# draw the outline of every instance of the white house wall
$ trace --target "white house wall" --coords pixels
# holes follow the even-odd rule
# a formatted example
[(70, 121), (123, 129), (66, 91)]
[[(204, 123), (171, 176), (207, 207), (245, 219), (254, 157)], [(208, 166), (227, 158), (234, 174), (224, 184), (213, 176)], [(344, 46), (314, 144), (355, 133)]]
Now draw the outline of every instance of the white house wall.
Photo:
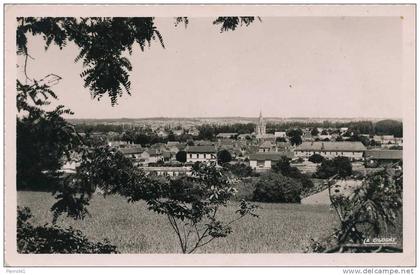
[(347, 157), (351, 159), (355, 159), (358, 160), (363, 159), (363, 152), (344, 152), (320, 151), (322, 152), (316, 151), (318, 152), (312, 151), (295, 151), (295, 155), (296, 157), (307, 158), (314, 154), (318, 154), (324, 157), (325, 158), (334, 158), (338, 156), (342, 156)]
[(212, 153), (205, 153), (207, 154), (201, 153), (187, 153), (187, 162), (197, 162), (216, 161), (216, 155)]

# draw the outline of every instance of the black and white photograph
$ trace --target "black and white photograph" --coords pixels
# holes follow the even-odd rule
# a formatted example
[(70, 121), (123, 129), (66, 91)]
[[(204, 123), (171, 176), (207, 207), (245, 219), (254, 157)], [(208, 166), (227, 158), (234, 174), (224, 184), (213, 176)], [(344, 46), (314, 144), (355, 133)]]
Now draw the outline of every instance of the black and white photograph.
[[(317, 5), (259, 7), (248, 5), (245, 10), (234, 6), (95, 6), (30, 6), (9, 4), (5, 8), (6, 40), (5, 141), (6, 182), (5, 197), (6, 213), (12, 217), (6, 220), (6, 237), (14, 238), (7, 251), (22, 258), (25, 266), (40, 255), (65, 258), (69, 254), (113, 255), (110, 260), (127, 254), (144, 255), (217, 255), (221, 258), (253, 254), (260, 259), (266, 254), (293, 257), (295, 265), (305, 265), (305, 257), (326, 257), (331, 255), (364, 256), (351, 263), (359, 266), (363, 257), (381, 255), (391, 260), (377, 265), (414, 265), (414, 237), (414, 161), (415, 145), (414, 31), (415, 5), (371, 6), (365, 9), (359, 5), (329, 7)], [(271, 260), (270, 265), (283, 265), (280, 260)], [(55, 13), (57, 7), (69, 12)], [(212, 263), (230, 265), (219, 260)]]

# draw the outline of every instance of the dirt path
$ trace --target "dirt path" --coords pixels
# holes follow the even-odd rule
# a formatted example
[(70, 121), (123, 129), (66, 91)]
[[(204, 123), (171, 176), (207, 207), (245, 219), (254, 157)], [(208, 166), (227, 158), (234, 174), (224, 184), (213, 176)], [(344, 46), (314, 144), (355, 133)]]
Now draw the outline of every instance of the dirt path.
[[(307, 197), (301, 200), (301, 204), (325, 204), (329, 205), (330, 201), (328, 189), (325, 190)], [(346, 181), (338, 181), (334, 184), (333, 191), (333, 193), (336, 188), (339, 191), (334, 193), (336, 194), (350, 194), (355, 187), (359, 185), (360, 185), (361, 181), (352, 180), (348, 180)]]

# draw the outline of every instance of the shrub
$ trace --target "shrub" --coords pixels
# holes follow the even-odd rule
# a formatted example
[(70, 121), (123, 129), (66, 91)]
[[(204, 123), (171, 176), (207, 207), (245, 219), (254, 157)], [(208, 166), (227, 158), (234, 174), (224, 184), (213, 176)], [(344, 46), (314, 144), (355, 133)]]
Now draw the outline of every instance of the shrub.
[(230, 163), (228, 162), (232, 161), (232, 157), (229, 151), (227, 150), (222, 150), (220, 151), (219, 151), (217, 155), (217, 159), (219, 164)]
[(178, 151), (176, 155), (176, 160), (180, 162), (185, 163), (187, 159), (187, 153), (184, 151)]
[(265, 202), (290, 203), (300, 203), (300, 195), (303, 188), (302, 183), (298, 180), (287, 177), (277, 173), (268, 173), (261, 176), (258, 181), (254, 192), (253, 199), (254, 201)]
[(51, 226), (46, 225), (42, 226), (34, 226), (28, 221), (32, 216), (29, 208), (25, 207), (24, 209), (18, 208), (17, 227), (17, 245), (18, 253), (29, 254), (27, 253), (44, 254), (58, 253), (65, 254), (71, 253), (90, 254), (105, 254), (118, 253), (115, 246), (110, 244), (105, 238), (104, 242), (92, 242), (80, 231), (70, 227), (66, 229), (61, 228), (55, 225)]
[(324, 159), (324, 157), (318, 154), (314, 154), (312, 155), (307, 159), (310, 161), (314, 163), (322, 163), (322, 162)]
[(287, 142), (286, 138), (282, 137), (277, 137), (276, 140), (276, 142)]
[(290, 162), (295, 163), (303, 163), (305, 161), (302, 157), (298, 157), (300, 158), (294, 159)]
[(250, 177), (248, 178), (244, 178), (236, 182), (234, 186), (237, 191), (237, 192), (233, 200), (238, 201), (242, 200), (251, 201), (253, 200), (254, 193), (258, 179), (259, 178), (254, 177)]
[(350, 159), (346, 157), (339, 156), (331, 160), (327, 159), (325, 159), (317, 169), (315, 176), (324, 179), (329, 178), (335, 175), (338, 175), (338, 177), (343, 178), (350, 176), (352, 173), (352, 165)]
[(226, 163), (222, 165), (224, 166), (223, 167), (229, 171), (234, 175), (238, 177), (248, 177), (255, 176), (255, 173), (251, 167), (243, 163), (238, 163), (232, 164)]
[(274, 164), (272, 168), (272, 171), (276, 173), (280, 173), (284, 176), (299, 180), (301, 183), (303, 188), (305, 189), (313, 187), (314, 185), (310, 178), (306, 175), (301, 173), (301, 172), (298, 168), (290, 166), (290, 162), (288, 158), (286, 157), (282, 157), (279, 161)]

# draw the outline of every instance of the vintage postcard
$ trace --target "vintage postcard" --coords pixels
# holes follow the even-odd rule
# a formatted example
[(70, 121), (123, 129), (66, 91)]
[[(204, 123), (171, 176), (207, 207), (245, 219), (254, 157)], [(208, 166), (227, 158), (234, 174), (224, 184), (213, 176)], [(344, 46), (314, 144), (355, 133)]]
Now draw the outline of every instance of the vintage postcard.
[(5, 171), (4, 195), (5, 209), (5, 265), (11, 267), (48, 266), (400, 266), (414, 266), (416, 253), (415, 176), (415, 5), (50, 5), (5, 4), (4, 8), (5, 34)]

